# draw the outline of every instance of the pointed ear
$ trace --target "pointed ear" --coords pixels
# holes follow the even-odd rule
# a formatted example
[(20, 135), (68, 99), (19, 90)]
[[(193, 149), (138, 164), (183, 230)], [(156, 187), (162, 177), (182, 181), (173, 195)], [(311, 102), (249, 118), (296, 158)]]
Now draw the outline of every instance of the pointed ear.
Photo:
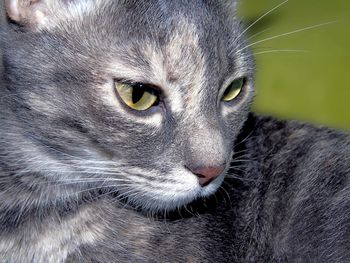
[(102, 0), (5, 0), (5, 7), (9, 19), (18, 24), (29, 27), (33, 29), (50, 28), (55, 26), (61, 21), (67, 21), (79, 17), (83, 17), (86, 13), (94, 10), (98, 3), (102, 3)]

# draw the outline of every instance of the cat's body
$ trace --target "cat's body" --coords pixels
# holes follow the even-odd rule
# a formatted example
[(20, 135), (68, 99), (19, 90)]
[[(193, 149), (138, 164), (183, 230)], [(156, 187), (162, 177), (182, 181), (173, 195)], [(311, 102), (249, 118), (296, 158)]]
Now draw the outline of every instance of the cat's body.
[[(0, 263), (95, 262), (344, 262), (350, 261), (350, 135), (294, 122), (284, 122), (247, 114), (253, 95), (253, 63), (244, 41), (238, 21), (229, 15), (235, 8), (235, 2), (228, 1), (56, 1), (44, 0), (39, 2), (6, 0), (7, 12), (14, 23), (0, 33), (4, 48), (4, 74), (0, 97)], [(112, 86), (140, 82), (154, 86), (161, 95), (149, 110), (135, 111), (122, 102), (122, 97)], [(229, 96), (228, 87), (243, 75), (245, 85), (236, 96)]]
[(167, 218), (153, 218), (139, 213), (121, 205), (109, 196), (97, 197), (86, 197), (86, 201), (69, 207), (49, 208), (52, 212), (36, 211), (28, 211), (20, 222), (21, 227), (12, 225), (18, 211), (11, 212), (5, 220), (10, 223), (4, 225), (11, 234), (3, 235), (1, 241), (2, 256), (6, 255), (7, 262), (347, 262), (350, 257), (349, 226), (349, 210), (350, 202), (349, 173), (350, 165), (346, 159), (349, 155), (349, 136), (325, 129), (318, 129), (295, 122), (280, 122), (270, 119), (251, 116), (238, 145), (240, 162), (235, 162), (236, 168), (229, 173), (237, 178), (227, 178), (220, 191), (203, 205), (198, 203), (177, 213), (169, 214)]

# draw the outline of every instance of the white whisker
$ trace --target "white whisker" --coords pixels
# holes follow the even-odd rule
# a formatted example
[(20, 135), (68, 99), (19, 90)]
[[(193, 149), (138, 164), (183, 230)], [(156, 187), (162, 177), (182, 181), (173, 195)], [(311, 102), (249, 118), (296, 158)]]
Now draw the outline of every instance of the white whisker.
[(125, 189), (129, 189), (126, 187), (130, 187), (130, 184), (123, 184), (125, 185), (121, 185), (121, 187), (117, 185), (111, 185), (105, 186), (101, 185), (101, 186), (90, 188), (79, 191), (77, 191), (69, 195), (78, 195), (82, 193), (96, 190), (99, 190), (103, 188), (117, 187), (119, 188), (115, 190), (118, 191)]
[(108, 178), (108, 177), (106, 178), (78, 178), (66, 179), (62, 179), (58, 180), (58, 182), (65, 181), (77, 181), (84, 180), (99, 181), (107, 180), (114, 181), (118, 181), (122, 179), (112, 178)]
[(257, 23), (272, 12), (274, 11), (288, 2), (290, 0), (287, 0), (279, 4), (261, 16), (257, 19), (251, 24), (241, 33), (239, 34), (237, 38), (239, 39), (242, 35), (243, 35), (251, 28)]
[(254, 53), (253, 55), (255, 56), (258, 55), (272, 53), (287, 52), (294, 53), (292, 52), (299, 53), (305, 53), (309, 52), (308, 50), (304, 50), (292, 49), (276, 49), (272, 50), (268, 50)]
[(119, 175), (123, 173), (110, 172), (106, 172), (88, 171), (73, 171), (59, 170), (41, 169), (24, 169), (26, 170), (21, 170), (22, 173), (38, 172), (54, 173), (61, 174), (74, 174), (74, 173), (90, 175)]
[(88, 179), (76, 180), (60, 180), (56, 182), (47, 182), (37, 183), (40, 184), (46, 184), (44, 183), (55, 185), (66, 185), (78, 183), (93, 183), (104, 182), (102, 183), (109, 182), (125, 182), (125, 180), (123, 180), (113, 179), (113, 180), (106, 178), (107, 179), (86, 180)]
[(247, 38), (247, 42), (248, 41), (264, 33), (265, 32), (266, 32), (272, 28), (270, 27), (268, 28), (267, 28), (250, 36), (251, 37)]
[(332, 21), (324, 23), (306, 27), (288, 32), (274, 36), (263, 39), (250, 44), (234, 52), (238, 53), (243, 51), (244, 50), (257, 44), (272, 40), (278, 38), (289, 35), (313, 29), (328, 25), (336, 23), (338, 21)]

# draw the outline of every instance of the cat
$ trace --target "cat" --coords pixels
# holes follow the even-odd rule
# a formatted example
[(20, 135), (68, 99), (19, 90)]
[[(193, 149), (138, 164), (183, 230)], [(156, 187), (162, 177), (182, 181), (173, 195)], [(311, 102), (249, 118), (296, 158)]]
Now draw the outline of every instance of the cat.
[(237, 2), (233, 0), (154, 1), (138, 0), (4, 0), (9, 22), (0, 32), (4, 68), (0, 89), (0, 263), (114, 262), (350, 262), (350, 136), (344, 133), (293, 121), (282, 121), (249, 113), (254, 94), (254, 60), (243, 35), (244, 29), (236, 14)]

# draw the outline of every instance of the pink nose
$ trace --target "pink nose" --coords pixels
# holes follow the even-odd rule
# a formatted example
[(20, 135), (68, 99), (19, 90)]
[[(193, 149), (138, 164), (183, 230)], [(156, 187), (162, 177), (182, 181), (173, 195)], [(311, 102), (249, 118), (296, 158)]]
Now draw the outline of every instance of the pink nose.
[(194, 168), (188, 167), (188, 169), (192, 171), (193, 174), (197, 175), (199, 182), (199, 183), (202, 187), (206, 186), (222, 173), (225, 169), (226, 166), (224, 165), (220, 166), (204, 167), (200, 167)]

